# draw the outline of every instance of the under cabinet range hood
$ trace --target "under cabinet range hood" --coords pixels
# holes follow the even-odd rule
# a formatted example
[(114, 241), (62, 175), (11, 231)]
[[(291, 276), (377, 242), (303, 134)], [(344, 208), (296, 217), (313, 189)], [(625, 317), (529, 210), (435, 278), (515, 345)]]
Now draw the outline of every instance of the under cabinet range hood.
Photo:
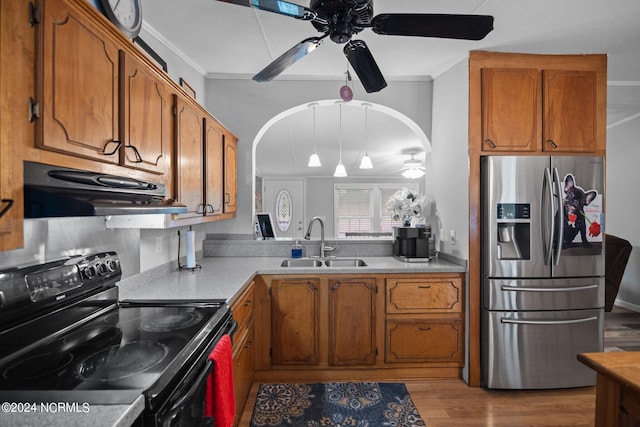
[(187, 207), (165, 197), (165, 184), (142, 181), (131, 178), (53, 166), (30, 162), (24, 162), (24, 196), (25, 218), (126, 215), (147, 214), (171, 214), (187, 212)]

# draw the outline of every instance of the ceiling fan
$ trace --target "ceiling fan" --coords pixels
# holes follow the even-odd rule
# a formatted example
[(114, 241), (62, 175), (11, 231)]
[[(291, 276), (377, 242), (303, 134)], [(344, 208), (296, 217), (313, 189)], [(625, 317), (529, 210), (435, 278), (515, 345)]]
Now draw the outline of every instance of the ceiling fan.
[(367, 28), (371, 28), (377, 34), (476, 40), (482, 40), (493, 28), (493, 16), (485, 15), (439, 14), (385, 14), (373, 15), (373, 0), (310, 0), (310, 8), (282, 0), (217, 0), (224, 2), (255, 8), (311, 22), (316, 29), (324, 35), (317, 37), (310, 37), (300, 42), (279, 57), (252, 78), (256, 81), (262, 82), (271, 80), (319, 46), (326, 37), (339, 44), (345, 44), (344, 53), (368, 93), (379, 91), (388, 85), (365, 42), (361, 40), (352, 40), (352, 36)]
[(415, 179), (423, 176), (426, 170), (421, 161), (415, 158), (416, 152), (411, 150), (411, 158), (404, 161), (402, 169), (402, 175), (406, 178), (411, 179)]

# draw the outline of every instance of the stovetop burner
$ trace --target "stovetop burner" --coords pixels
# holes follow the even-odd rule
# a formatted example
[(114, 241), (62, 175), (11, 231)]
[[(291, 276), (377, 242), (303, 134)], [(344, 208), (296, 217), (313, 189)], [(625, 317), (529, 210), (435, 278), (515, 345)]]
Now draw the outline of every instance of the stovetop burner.
[(197, 311), (183, 311), (181, 312), (175, 312), (163, 317), (154, 317), (142, 322), (141, 327), (143, 330), (153, 332), (168, 332), (189, 327), (202, 321), (202, 314)]
[(165, 359), (169, 353), (169, 348), (165, 345), (157, 342), (141, 341), (115, 345), (95, 353), (83, 360), (79, 365), (77, 370), (77, 374), (82, 380), (105, 382), (117, 381), (126, 378), (142, 373), (148, 370)]
[(62, 353), (57, 353), (48, 352), (44, 353), (36, 354), (13, 363), (3, 370), (2, 374), (2, 378), (13, 382), (18, 381), (36, 381), (51, 375), (57, 375), (65, 369), (74, 360), (74, 356), (70, 353), (66, 352)]

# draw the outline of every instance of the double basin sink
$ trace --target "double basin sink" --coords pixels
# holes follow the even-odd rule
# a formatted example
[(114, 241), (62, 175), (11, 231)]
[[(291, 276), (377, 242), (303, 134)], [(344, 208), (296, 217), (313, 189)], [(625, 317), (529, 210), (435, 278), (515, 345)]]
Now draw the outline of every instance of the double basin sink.
[(293, 268), (300, 267), (304, 267), (319, 268), (324, 266), (329, 267), (336, 267), (340, 268), (353, 267), (364, 267), (368, 265), (364, 260), (352, 258), (331, 258), (327, 259), (309, 258), (299, 258), (295, 259), (286, 259), (281, 262), (280, 267), (289, 267)]

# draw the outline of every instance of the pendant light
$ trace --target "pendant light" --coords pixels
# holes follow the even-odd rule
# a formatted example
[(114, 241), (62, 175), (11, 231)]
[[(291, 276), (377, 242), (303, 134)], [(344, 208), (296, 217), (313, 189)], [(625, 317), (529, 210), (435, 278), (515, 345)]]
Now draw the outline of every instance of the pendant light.
[(367, 136), (368, 124), (368, 116), (367, 111), (370, 104), (363, 104), (365, 111), (365, 126), (364, 130), (365, 134), (365, 154), (361, 160), (359, 168), (362, 169), (372, 169), (373, 165), (371, 159), (368, 155), (367, 144), (367, 140), (368, 134)]
[(334, 177), (346, 177), (347, 175), (346, 170), (343, 164), (341, 156), (342, 146), (342, 103), (339, 103), (339, 162), (336, 168), (334, 173)]
[(319, 103), (313, 103), (309, 106), (313, 106), (313, 152), (309, 159), (308, 167), (321, 167), (321, 163), (318, 155), (316, 151), (316, 107)]

